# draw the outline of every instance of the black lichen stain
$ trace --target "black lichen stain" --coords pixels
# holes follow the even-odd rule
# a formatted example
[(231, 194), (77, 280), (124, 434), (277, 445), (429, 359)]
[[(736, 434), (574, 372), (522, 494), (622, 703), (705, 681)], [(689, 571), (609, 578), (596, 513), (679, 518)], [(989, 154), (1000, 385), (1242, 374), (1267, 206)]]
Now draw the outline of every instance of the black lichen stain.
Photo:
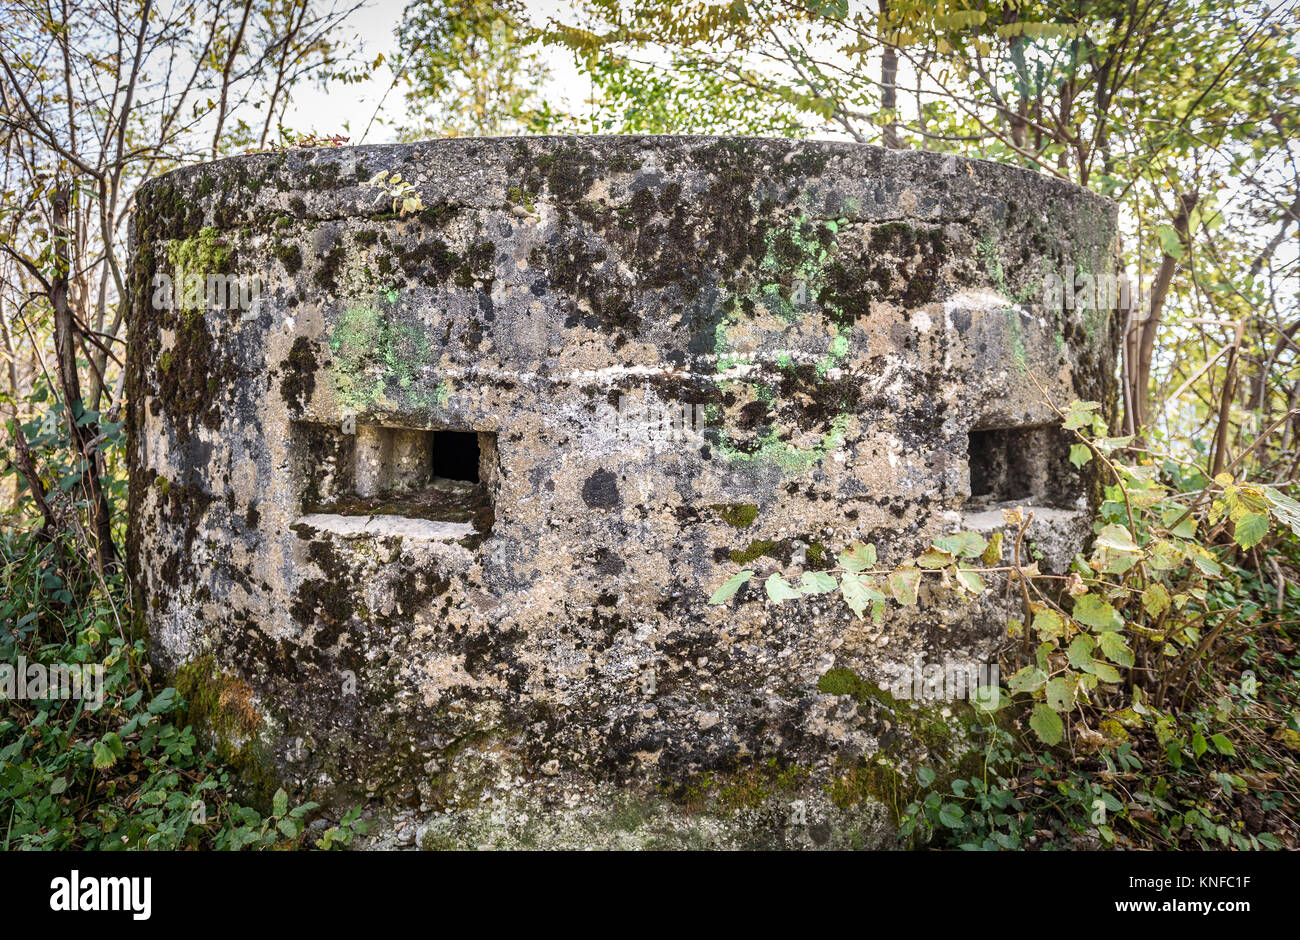
[(301, 414), (309, 403), (315, 388), (316, 374), (319, 367), (314, 344), (307, 337), (299, 336), (294, 342), (283, 366), (284, 374), (280, 383), (280, 392), (287, 405)]
[(608, 510), (617, 507), (620, 501), (616, 475), (608, 470), (601, 469), (592, 474), (584, 483), (582, 489), (582, 497), (588, 508)]

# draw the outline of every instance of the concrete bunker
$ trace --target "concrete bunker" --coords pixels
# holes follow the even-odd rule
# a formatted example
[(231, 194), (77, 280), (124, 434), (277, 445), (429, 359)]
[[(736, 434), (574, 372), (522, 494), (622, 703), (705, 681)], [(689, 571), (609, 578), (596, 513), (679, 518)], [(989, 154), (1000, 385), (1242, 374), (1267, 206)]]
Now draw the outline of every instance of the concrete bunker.
[[(1062, 569), (1082, 543), (1097, 480), (1067, 462), (1048, 401), (1113, 401), (1116, 313), (1052, 302), (1043, 283), (1080, 270), (1104, 274), (1113, 263), (1114, 205), (1068, 184), (992, 163), (855, 145), (709, 137), (461, 139), (251, 155), (178, 170), (144, 187), (134, 220), (129, 357), (130, 576), (155, 658), (165, 672), (208, 668), (243, 689), (261, 724), (228, 745), (254, 788), (287, 784), (336, 809), (364, 802), (384, 837), (432, 846), (539, 845), (853, 846), (886, 844), (917, 765), (961, 762), (970, 742), (965, 704), (901, 702), (886, 686), (916, 662), (956, 669), (993, 663), (1015, 604), (994, 590), (968, 603), (929, 589), (916, 609), (858, 621), (835, 596), (768, 603), (760, 579), (828, 567), (851, 540), (871, 541), (888, 567), (954, 530), (1005, 528), (1001, 506), (1030, 506), (1042, 565)], [(178, 258), (261, 283), (248, 309), (171, 309), (152, 289)], [(707, 604), (709, 593), (742, 567), (758, 574), (726, 607)], [(380, 174), (410, 182), (422, 208), (396, 214)]]

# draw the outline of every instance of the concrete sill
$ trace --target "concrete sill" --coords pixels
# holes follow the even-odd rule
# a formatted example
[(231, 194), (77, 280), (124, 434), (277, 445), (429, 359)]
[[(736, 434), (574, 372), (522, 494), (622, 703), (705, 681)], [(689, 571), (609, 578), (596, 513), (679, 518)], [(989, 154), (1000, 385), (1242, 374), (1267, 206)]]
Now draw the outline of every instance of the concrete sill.
[(388, 514), (367, 516), (324, 513), (301, 515), (292, 526), (304, 525), (315, 530), (344, 538), (375, 537), (399, 537), (429, 541), (457, 541), (476, 534), (474, 527), (471, 523), (436, 521)]

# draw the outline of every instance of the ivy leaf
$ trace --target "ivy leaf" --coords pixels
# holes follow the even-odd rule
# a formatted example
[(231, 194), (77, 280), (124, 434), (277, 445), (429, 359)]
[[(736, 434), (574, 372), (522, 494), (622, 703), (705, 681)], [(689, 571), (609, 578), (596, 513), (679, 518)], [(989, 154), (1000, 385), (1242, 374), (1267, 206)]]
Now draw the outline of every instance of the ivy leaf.
[(1077, 468), (1083, 468), (1092, 458), (1092, 450), (1086, 444), (1076, 443), (1071, 445), (1069, 453), (1069, 461)]
[(799, 586), (801, 593), (805, 595), (820, 594), (832, 592), (837, 589), (838, 584), (834, 576), (828, 573), (818, 571), (814, 572), (806, 571), (801, 574)]
[(764, 585), (767, 596), (776, 603), (780, 603), (790, 599), (797, 599), (802, 596), (799, 590), (795, 589), (778, 574), (774, 573), (766, 581)]
[(147, 710), (150, 714), (155, 715), (163, 714), (174, 708), (177, 694), (175, 688), (169, 687), (164, 689), (148, 703)]
[(1066, 430), (1078, 430), (1086, 428), (1092, 424), (1093, 420), (1092, 412), (1097, 411), (1101, 407), (1099, 402), (1081, 401), (1077, 400), (1069, 404), (1063, 426)]
[(980, 556), (987, 546), (986, 540), (979, 533), (965, 531), (940, 538), (933, 543), (934, 547), (943, 552), (963, 557), (972, 558)]
[(1112, 605), (1097, 595), (1089, 593), (1076, 597), (1072, 617), (1081, 623), (1099, 630), (1117, 630), (1123, 626), (1123, 621)]
[(1267, 513), (1248, 513), (1236, 521), (1234, 529), (1234, 538), (1242, 548), (1248, 549), (1258, 544), (1269, 531), (1269, 519)]
[(877, 553), (874, 545), (854, 541), (838, 557), (840, 566), (849, 572), (859, 572), (875, 566), (877, 559)]
[(1063, 732), (1063, 723), (1061, 717), (1049, 707), (1041, 703), (1036, 703), (1029, 721), (1031, 727), (1042, 742), (1049, 746), (1057, 744), (1062, 740)]
[(904, 606), (911, 606), (917, 604), (919, 588), (922, 576), (921, 570), (917, 568), (898, 568), (888, 576), (888, 585), (892, 594), (898, 602)]
[(713, 593), (708, 602), (712, 605), (724, 603), (733, 597), (741, 587), (753, 577), (755, 572), (751, 570), (744, 570), (734, 575)]

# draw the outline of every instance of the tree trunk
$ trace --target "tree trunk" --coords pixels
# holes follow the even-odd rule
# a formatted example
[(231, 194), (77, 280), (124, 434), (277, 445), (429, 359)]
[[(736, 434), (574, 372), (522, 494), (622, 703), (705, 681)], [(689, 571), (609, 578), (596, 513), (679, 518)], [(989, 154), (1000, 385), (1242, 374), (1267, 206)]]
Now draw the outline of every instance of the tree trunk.
[[(890, 112), (890, 116), (883, 128), (883, 145), (890, 149), (901, 149), (902, 145), (895, 122), (895, 117), (897, 106), (897, 88), (898, 56), (896, 47), (886, 41), (882, 53), (882, 81), (881, 102), (882, 110)], [(882, 37), (887, 39), (890, 31), (888, 0), (880, 0), (880, 17)]]
[(97, 446), (98, 422), (85, 417), (77, 364), (77, 328), (68, 292), (69, 266), (71, 185), (64, 182), (57, 185), (53, 200), (53, 243), (55, 251), (54, 272), (50, 282), (50, 301), (53, 313), (55, 350), (58, 377), (64, 401), (71, 443), (78, 456), (81, 470), (80, 495), (87, 505), (98, 565), (102, 574), (106, 574), (116, 564), (117, 555), (111, 532), (111, 512), (102, 486), (103, 460)]
[[(1179, 259), (1165, 252), (1152, 289), (1150, 303), (1146, 317), (1132, 324), (1137, 335), (1129, 337), (1129, 348), (1132, 352), (1132, 367), (1130, 375), (1129, 401), (1133, 410), (1131, 426), (1133, 433), (1139, 435), (1150, 419), (1150, 381), (1153, 352), (1165, 300), (1178, 264)], [(1188, 222), (1190, 214), (1200, 200), (1196, 193), (1179, 194), (1179, 208), (1174, 220), (1174, 228), (1186, 246), (1188, 236)]]

